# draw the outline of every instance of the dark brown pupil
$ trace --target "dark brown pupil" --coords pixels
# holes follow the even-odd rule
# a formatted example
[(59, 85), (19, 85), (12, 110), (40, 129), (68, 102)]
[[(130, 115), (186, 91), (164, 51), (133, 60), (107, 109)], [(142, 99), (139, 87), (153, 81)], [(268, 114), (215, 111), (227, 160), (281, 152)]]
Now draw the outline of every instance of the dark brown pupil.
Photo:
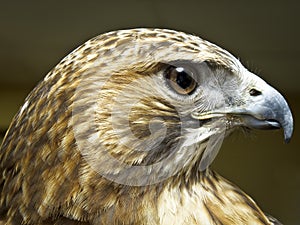
[(187, 89), (192, 84), (193, 80), (185, 71), (178, 72), (177, 70), (177, 74), (176, 83), (183, 89)]
[(167, 80), (168, 78), (169, 84), (178, 94), (187, 95), (185, 94), (191, 95), (196, 88), (197, 86), (196, 81), (185, 71), (183, 67), (171, 67), (167, 70), (166, 75)]

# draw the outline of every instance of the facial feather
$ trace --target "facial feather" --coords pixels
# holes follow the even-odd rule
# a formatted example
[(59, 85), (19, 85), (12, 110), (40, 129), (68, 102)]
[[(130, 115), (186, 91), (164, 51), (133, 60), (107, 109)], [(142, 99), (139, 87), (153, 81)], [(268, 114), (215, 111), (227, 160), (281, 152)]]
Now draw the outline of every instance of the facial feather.
[[(58, 224), (61, 220), (93, 224), (216, 224), (220, 223), (243, 224), (246, 220), (260, 224), (270, 224), (267, 218), (250, 198), (236, 187), (207, 168), (218, 151), (224, 137), (235, 128), (241, 126), (270, 129), (283, 126), (287, 140), (292, 135), (292, 117), (286, 102), (280, 94), (242, 66), (240, 62), (225, 50), (198, 37), (175, 31), (163, 29), (133, 29), (106, 33), (90, 40), (76, 49), (61, 61), (27, 97), (23, 106), (13, 120), (1, 147), (0, 156), (1, 185), (0, 210), (6, 224)], [(276, 96), (276, 103), (270, 103), (270, 96)], [(253, 102), (258, 102), (257, 108), (253, 109)]]

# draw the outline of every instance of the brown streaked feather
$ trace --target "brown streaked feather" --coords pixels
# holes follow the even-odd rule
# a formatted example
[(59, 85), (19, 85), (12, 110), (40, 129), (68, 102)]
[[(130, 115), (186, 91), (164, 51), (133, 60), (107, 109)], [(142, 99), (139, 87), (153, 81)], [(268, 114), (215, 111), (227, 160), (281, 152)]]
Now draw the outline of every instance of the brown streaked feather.
[[(35, 225), (47, 224), (51, 225), (68, 224), (86, 225), (113, 224), (147, 224), (151, 225), (188, 224), (276, 224), (273, 219), (269, 219), (250, 198), (237, 187), (209, 169), (199, 172), (199, 165), (201, 156), (207, 145), (206, 140), (188, 149), (181, 150), (187, 155), (182, 169), (177, 163), (182, 158), (177, 158), (159, 169), (178, 169), (178, 173), (158, 183), (150, 183), (154, 177), (145, 177), (146, 186), (131, 186), (117, 183), (104, 177), (95, 170), (84, 156), (75, 137), (88, 141), (96, 134), (100, 142), (113, 157), (132, 166), (142, 166), (160, 162), (171, 154), (175, 147), (183, 138), (180, 133), (182, 123), (175, 107), (185, 107), (183, 104), (165, 100), (168, 96), (158, 97), (162, 92), (156, 79), (166, 63), (180, 60), (204, 62), (232, 73), (238, 73), (241, 66), (239, 62), (226, 51), (202, 39), (176, 31), (155, 29), (135, 29), (107, 33), (92, 39), (79, 47), (60, 62), (36, 87), (25, 100), (25, 104), (14, 118), (6, 135), (0, 150), (0, 224), (12, 225), (16, 224)], [(139, 98), (139, 103), (133, 107), (128, 119), (132, 132), (139, 140), (145, 138), (158, 138), (161, 133), (152, 137), (149, 128), (150, 120), (155, 123), (157, 118), (162, 118), (167, 128), (166, 137), (159, 145), (153, 147), (152, 151), (136, 151), (129, 146), (143, 147), (132, 140), (128, 140), (127, 146), (119, 144), (112, 122), (111, 115), (114, 110), (121, 113), (115, 115), (115, 123), (121, 125), (127, 122), (121, 115), (129, 100)], [(138, 45), (145, 58), (138, 57), (140, 53), (131, 57), (124, 57), (125, 51), (134, 51), (133, 46)], [(102, 162), (108, 173), (117, 173), (121, 168), (110, 162)], [(103, 152), (88, 147), (84, 150), (97, 159), (103, 158)], [(111, 100), (120, 95), (126, 86), (128, 91), (119, 98), (119, 105), (113, 105)], [(95, 117), (92, 118), (88, 112), (94, 108), (93, 95), (97, 100)], [(95, 120), (95, 127), (86, 126), (89, 120)], [(129, 131), (121, 126), (119, 136)], [(75, 124), (80, 124), (78, 133), (74, 130)], [(99, 88), (101, 82), (106, 84)]]

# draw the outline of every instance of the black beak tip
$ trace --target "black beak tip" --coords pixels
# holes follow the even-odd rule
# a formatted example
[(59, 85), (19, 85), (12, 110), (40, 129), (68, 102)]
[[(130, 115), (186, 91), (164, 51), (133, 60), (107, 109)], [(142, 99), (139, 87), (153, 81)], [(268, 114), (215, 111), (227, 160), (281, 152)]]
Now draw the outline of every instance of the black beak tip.
[(286, 120), (289, 122), (282, 123), (282, 126), (281, 126), (283, 130), (284, 134), (284, 140), (287, 145), (290, 141), (292, 137), (293, 131), (293, 120), (291, 116), (289, 120)]
[(293, 132), (291, 128), (289, 126), (285, 127), (283, 126), (278, 122), (274, 120), (271, 120), (267, 121), (267, 122), (269, 126), (269, 129), (278, 129), (282, 128), (284, 131), (284, 141), (287, 145), (290, 141), (292, 136), (292, 132)]
[(290, 138), (292, 137), (286, 137), (284, 140), (287, 145), (290, 141), (292, 139)]
[(284, 140), (287, 145), (290, 141), (292, 137), (293, 129), (292, 128), (290, 129), (285, 129), (283, 126), (284, 134)]
[(284, 132), (284, 141), (287, 145), (290, 141), (292, 136), (293, 131), (293, 127), (291, 125), (283, 123), (285, 124), (281, 125), (281, 123), (275, 120), (267, 120), (266, 122), (268, 123), (269, 127), (269, 129), (278, 129), (282, 128)]

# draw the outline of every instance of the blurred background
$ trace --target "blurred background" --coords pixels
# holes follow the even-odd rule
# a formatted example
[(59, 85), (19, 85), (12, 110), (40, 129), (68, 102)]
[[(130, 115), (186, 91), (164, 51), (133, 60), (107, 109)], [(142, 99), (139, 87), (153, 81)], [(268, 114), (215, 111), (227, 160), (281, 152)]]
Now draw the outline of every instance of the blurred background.
[(300, 1), (262, 1), (258, 0), (246, 1), (189, 1), (164, 0), (90, 1), (53, 1), (1, 1), (0, 6), (0, 127), (2, 138), (12, 118), (32, 88), (65, 56), (72, 50), (90, 38), (105, 32), (118, 29), (141, 27), (154, 27), (175, 29), (198, 35), (228, 50), (236, 56), (252, 71), (258, 74), (282, 93), (288, 101), (294, 115), (295, 123), (295, 132), (290, 144), (284, 144), (281, 131), (255, 131), (250, 134), (236, 133), (227, 139), (213, 166), (218, 172), (241, 187), (245, 192), (252, 196), (263, 209), (279, 219), (285, 224), (300, 224), (300, 133), (298, 129), (299, 125), (300, 101), (300, 47), (299, 43), (300, 39)]

